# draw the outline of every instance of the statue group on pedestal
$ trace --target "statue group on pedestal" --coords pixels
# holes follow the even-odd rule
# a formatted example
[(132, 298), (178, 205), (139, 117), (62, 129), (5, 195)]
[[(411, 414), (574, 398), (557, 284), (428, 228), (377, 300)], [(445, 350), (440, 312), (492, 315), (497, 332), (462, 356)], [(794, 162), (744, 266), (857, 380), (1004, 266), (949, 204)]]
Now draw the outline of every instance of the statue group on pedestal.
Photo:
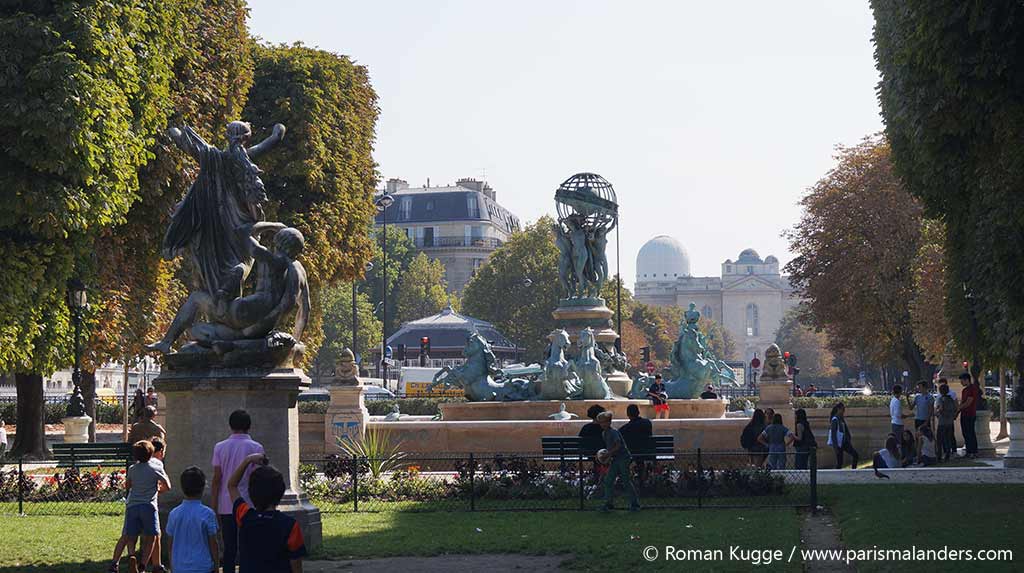
[(558, 270), (560, 282), (567, 299), (599, 297), (602, 288), (608, 277), (608, 265), (606, 253), (607, 235), (614, 226), (614, 219), (606, 218), (598, 219), (596, 223), (581, 215), (574, 215), (560, 219), (554, 226), (555, 242), (560, 254)]
[(488, 342), (478, 333), (469, 334), (463, 351), (466, 362), (456, 367), (444, 367), (434, 377), (428, 391), (441, 384), (444, 388), (456, 387), (462, 388), (468, 401), (508, 401), (586, 399), (612, 399), (613, 395), (604, 378), (602, 366), (595, 353), (596, 343), (592, 329), (588, 328), (581, 331), (579, 340), (580, 354), (575, 360), (565, 357), (565, 351), (572, 344), (566, 330), (556, 330), (549, 335), (550, 343), (549, 355), (537, 380), (515, 378), (502, 381), (505, 377), (497, 365), (497, 361)]
[[(665, 384), (668, 395), (673, 398), (680, 399), (696, 398), (706, 385), (720, 386), (737, 384), (734, 372), (725, 362), (717, 358), (699, 327), (700, 312), (696, 310), (696, 305), (691, 302), (680, 326), (680, 333), (672, 349), (668, 371), (668, 380)], [(645, 375), (635, 382), (631, 397), (645, 390), (650, 383)]]
[[(284, 125), (275, 125), (271, 136), (255, 146), (248, 147), (251, 131), (249, 124), (237, 120), (227, 125), (228, 148), (221, 150), (207, 143), (190, 127), (169, 129), (168, 135), (184, 151), (198, 161), (201, 170), (183, 200), (177, 206), (163, 242), (163, 254), (168, 260), (188, 251), (199, 280), (161, 340), (146, 347), (164, 355), (168, 367), (253, 366), (277, 366), (289, 364), (302, 349), (300, 342), (310, 311), (310, 296), (305, 269), (297, 259), (304, 247), (303, 233), (284, 224), (263, 221), (266, 195), (259, 168), (251, 161), (272, 148), (285, 136)], [(294, 311), (296, 320), (290, 334), (276, 330), (279, 322)], [(190, 341), (173, 353), (173, 344), (188, 330)], [(272, 249), (262, 245), (261, 236), (272, 235)], [(246, 290), (246, 282), (255, 267), (256, 283)]]

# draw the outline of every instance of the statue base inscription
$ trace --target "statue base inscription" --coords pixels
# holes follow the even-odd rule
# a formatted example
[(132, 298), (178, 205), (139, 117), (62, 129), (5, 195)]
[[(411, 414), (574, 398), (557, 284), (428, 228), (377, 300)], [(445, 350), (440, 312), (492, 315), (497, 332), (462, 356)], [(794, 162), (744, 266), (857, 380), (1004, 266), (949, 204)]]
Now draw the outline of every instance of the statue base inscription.
[[(296, 403), (298, 394), (310, 385), (309, 378), (298, 368), (261, 369), (257, 368), (224, 369), (205, 370), (165, 370), (154, 382), (155, 387), (164, 397), (168, 452), (164, 466), (176, 487), (160, 496), (160, 509), (162, 518), (181, 501), (181, 491), (177, 484), (178, 477), (186, 467), (197, 464), (211, 480), (213, 474), (212, 457), (214, 445), (229, 435), (228, 419), (231, 411), (245, 409), (252, 417), (251, 437), (263, 445), (271, 465), (283, 474), (287, 490), (278, 509), (296, 519), (301, 527), (307, 548), (312, 551), (322, 543), (322, 529), (319, 510), (311, 504), (301, 491), (298, 478), (299, 458), (299, 424)], [(204, 502), (209, 503), (209, 490), (204, 497)], [(234, 469), (222, 468), (227, 475)]]

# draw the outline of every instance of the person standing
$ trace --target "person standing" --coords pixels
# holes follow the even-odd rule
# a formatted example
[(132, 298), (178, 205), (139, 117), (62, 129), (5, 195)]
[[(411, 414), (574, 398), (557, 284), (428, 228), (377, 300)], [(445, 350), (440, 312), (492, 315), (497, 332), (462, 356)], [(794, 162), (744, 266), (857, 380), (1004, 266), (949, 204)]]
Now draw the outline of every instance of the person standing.
[(851, 469), (857, 469), (859, 458), (858, 452), (852, 447), (852, 438), (844, 416), (845, 410), (845, 404), (838, 402), (832, 407), (830, 418), (830, 426), (827, 444), (832, 446), (836, 457), (837, 469), (843, 469), (844, 453), (849, 453), (852, 457)]
[(183, 471), (180, 477), (180, 484), (185, 500), (169, 513), (165, 534), (167, 551), (169, 558), (168, 565), (176, 573), (207, 573), (218, 570), (219, 550), (217, 539), (218, 525), (216, 515), (210, 508), (202, 504), (201, 498), (205, 488), (206, 479), (201, 469), (195, 466), (190, 466)]
[(768, 448), (768, 469), (781, 470), (786, 468), (786, 447), (794, 442), (794, 437), (788, 428), (783, 425), (782, 414), (774, 414), (771, 424), (764, 429), (757, 440)]
[(961, 393), (960, 414), (960, 423), (965, 445), (965, 457), (977, 458), (978, 450), (978, 445), (976, 433), (977, 406), (980, 399), (980, 389), (977, 380), (967, 373), (959, 375), (960, 380), (965, 386)]
[(940, 396), (936, 404), (937, 430), (937, 440), (938, 444), (937, 458), (939, 462), (951, 459), (956, 450), (954, 426), (954, 421), (958, 412), (956, 403), (950, 395), (949, 386), (943, 382), (939, 387)]
[(4, 420), (0, 417), (0, 460), (2, 460), (8, 447), (8, 439)]
[(668, 418), (669, 413), (668, 396), (662, 378), (661, 374), (656, 374), (654, 381), (648, 389), (648, 397), (653, 405), (655, 418)]
[(154, 410), (158, 410), (159, 402), (155, 389), (152, 386), (148, 388), (147, 393), (145, 398), (145, 402), (146, 406), (153, 406)]
[(891, 421), (891, 433), (898, 437), (902, 435), (904, 426), (903, 421), (902, 390), (902, 386), (897, 384), (892, 388), (892, 397), (890, 400), (889, 406)]
[(142, 421), (145, 408), (145, 395), (141, 388), (137, 388), (134, 394), (131, 406), (131, 416), (134, 421), (133, 423)]
[(750, 420), (741, 433), (740, 441), (741, 447), (749, 453), (750, 457), (750, 462), (755, 465), (762, 465), (766, 459), (768, 448), (759, 442), (758, 438), (761, 434), (766, 426), (766, 416), (764, 411), (758, 408), (754, 410)]
[(914, 413), (914, 427), (915, 431), (919, 430), (922, 426), (929, 425), (934, 413), (935, 406), (934, 402), (934, 398), (928, 391), (928, 383), (925, 381), (920, 381), (917, 385), (918, 392), (914, 398), (912, 406)]
[[(249, 432), (252, 421), (250, 415), (244, 410), (239, 409), (231, 413), (228, 422), (232, 432), (229, 437), (215, 445), (212, 459), (213, 473), (211, 488), (212, 510), (217, 514), (221, 527), (224, 545), (224, 554), (222, 563), (223, 573), (235, 573), (235, 568), (238, 561), (238, 525), (232, 510), (234, 501), (229, 491), (226, 478), (251, 454), (264, 454), (263, 446), (251, 438)], [(250, 467), (238, 486), (242, 498), (251, 504), (248, 491)]]
[(636, 511), (640, 509), (639, 497), (631, 477), (629, 468), (631, 456), (623, 438), (619, 431), (611, 427), (613, 414), (607, 411), (597, 415), (597, 421), (602, 427), (606, 453), (609, 459), (609, 469), (604, 478), (604, 495), (605, 503), (602, 508), (603, 512), (613, 509), (614, 487), (616, 476), (622, 480), (623, 485), (630, 497), (630, 511)]
[(795, 418), (794, 439), (793, 444), (796, 452), (795, 457), (795, 468), (799, 470), (807, 470), (810, 450), (817, 448), (816, 440), (810, 426), (805, 409), (800, 408), (795, 411)]
[(155, 438), (160, 438), (166, 445), (166, 433), (165, 429), (154, 421), (156, 414), (156, 409), (147, 405), (143, 410), (142, 419), (134, 424), (131, 429), (128, 436), (127, 442), (132, 444), (144, 440), (149, 441)]

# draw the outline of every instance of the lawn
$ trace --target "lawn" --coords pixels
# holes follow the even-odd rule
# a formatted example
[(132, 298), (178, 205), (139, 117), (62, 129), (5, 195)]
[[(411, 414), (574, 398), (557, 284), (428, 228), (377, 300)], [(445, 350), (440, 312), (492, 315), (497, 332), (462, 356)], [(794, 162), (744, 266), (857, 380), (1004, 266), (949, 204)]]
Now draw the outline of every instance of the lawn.
[[(1013, 563), (970, 563), (950, 561), (928, 563), (928, 571), (961, 571), (968, 567), (979, 567), (983, 571), (1021, 571), (1024, 558), (1024, 540), (1021, 535), (1021, 520), (1018, 514), (1020, 500), (1024, 499), (1024, 485), (898, 484), (879, 484), (866, 485), (822, 486), (821, 499), (838, 518), (843, 542), (850, 549), (863, 549), (875, 547), (907, 549), (911, 547), (939, 549), (945, 547), (952, 549), (1011, 549), (1014, 555)], [(869, 562), (857, 564), (860, 571), (912, 570), (925, 567), (920, 563), (888, 563)]]
[[(648, 565), (641, 556), (642, 549), (651, 544), (663, 551), (665, 545), (704, 549), (723, 548), (727, 555), (730, 542), (749, 548), (777, 548), (786, 551), (799, 541), (800, 514), (795, 509), (762, 509), (754, 510), (650, 510), (638, 513), (618, 512), (482, 512), (416, 513), (394, 512), (323, 515), (324, 545), (315, 559), (338, 559), (402, 555), (417, 556), (424, 555), (486, 553), (563, 554), (574, 556), (568, 564), (571, 568), (622, 570), (640, 565), (657, 569), (678, 569), (681, 564), (660, 560)], [(121, 525), (120, 516), (76, 517), (34, 516), (26, 517), (4, 516), (0, 573), (75, 573), (104, 570)], [(687, 569), (726, 571), (750, 570), (750, 564), (725, 561)], [(801, 567), (795, 563), (784, 570), (799, 571)]]

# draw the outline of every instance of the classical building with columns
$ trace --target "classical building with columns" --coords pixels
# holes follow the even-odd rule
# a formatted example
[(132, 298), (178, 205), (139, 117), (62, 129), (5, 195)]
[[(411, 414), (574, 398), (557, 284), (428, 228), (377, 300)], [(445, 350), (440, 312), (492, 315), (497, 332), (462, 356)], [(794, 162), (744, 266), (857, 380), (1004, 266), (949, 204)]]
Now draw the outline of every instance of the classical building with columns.
[(671, 237), (662, 234), (647, 242), (639, 251), (636, 262), (635, 299), (649, 305), (686, 307), (693, 301), (702, 315), (719, 323), (731, 334), (736, 344), (737, 356), (729, 358), (746, 361), (763, 353), (764, 349), (774, 341), (776, 332), (784, 315), (799, 302), (787, 278), (781, 275), (778, 258), (770, 255), (762, 259), (754, 249), (744, 249), (735, 261), (728, 259), (721, 264), (721, 277), (695, 277), (691, 275), (689, 255), (681, 243)]

